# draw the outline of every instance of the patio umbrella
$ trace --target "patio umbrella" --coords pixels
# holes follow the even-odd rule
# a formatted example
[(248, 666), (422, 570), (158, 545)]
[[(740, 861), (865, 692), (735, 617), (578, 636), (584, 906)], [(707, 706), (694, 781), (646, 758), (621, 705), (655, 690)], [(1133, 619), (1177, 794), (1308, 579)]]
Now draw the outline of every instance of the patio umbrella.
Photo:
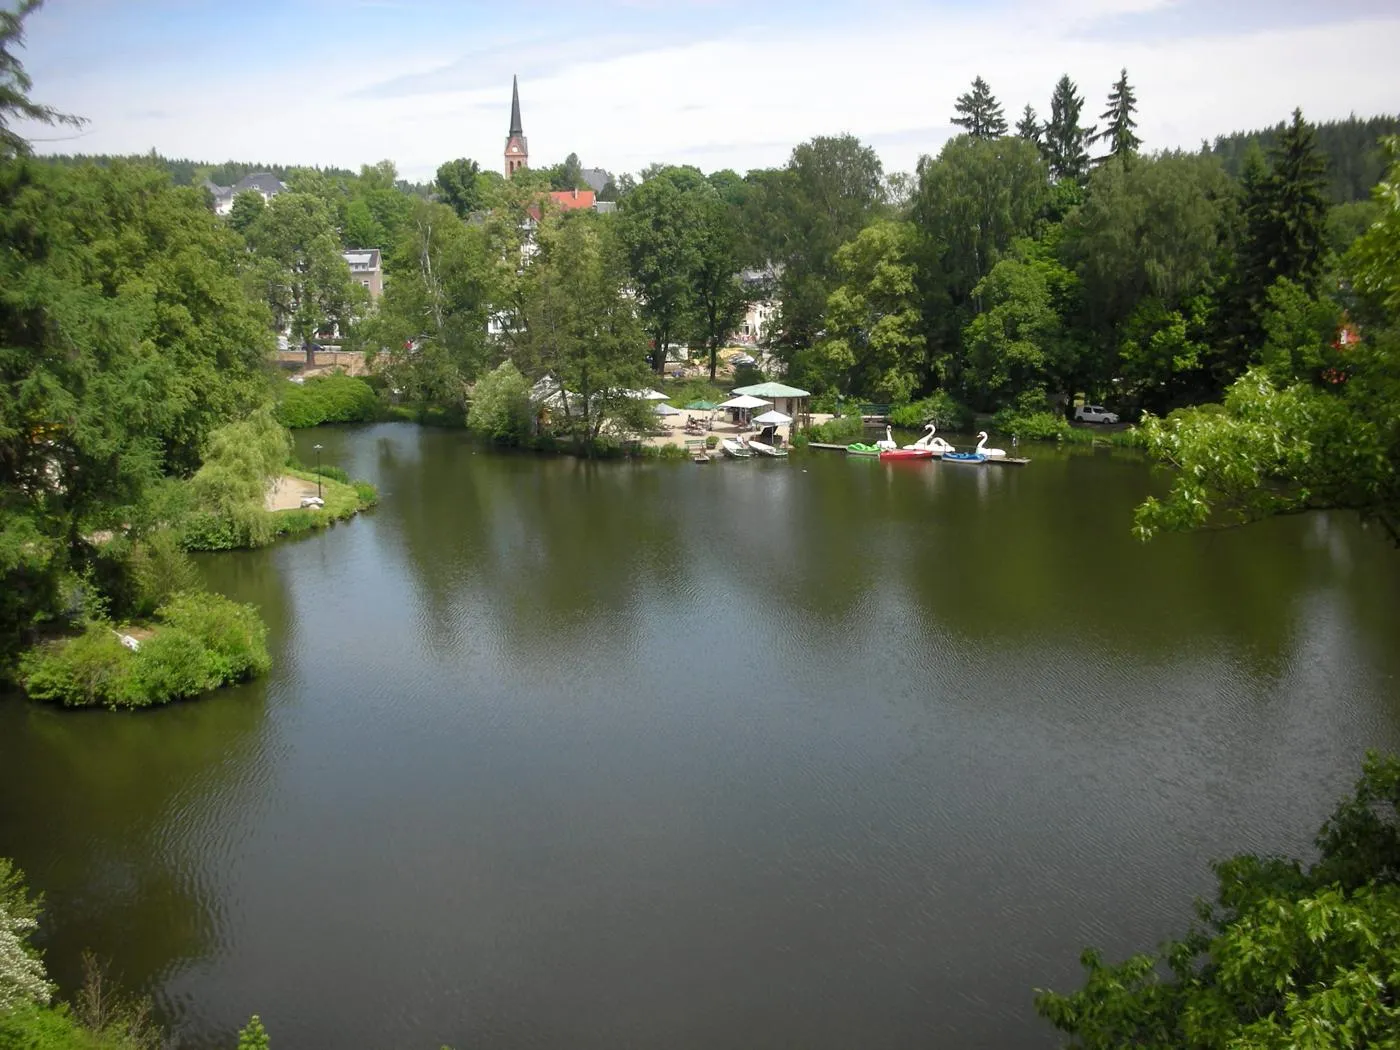
[(777, 411), (769, 411), (753, 418), (753, 422), (765, 426), (772, 426), (790, 424), (793, 417)]
[(681, 410), (663, 402), (655, 405), (653, 412), (658, 415), (663, 416), (681, 415)]
[(669, 395), (655, 390), (651, 388), (646, 389), (641, 395), (644, 399), (654, 401), (666, 401)]
[(696, 400), (685, 405), (684, 408), (688, 410), (709, 411), (718, 407), (717, 404), (706, 400)]
[(750, 395), (740, 395), (722, 403), (717, 407), (731, 409), (748, 409), (764, 407), (771, 407), (772, 403)]

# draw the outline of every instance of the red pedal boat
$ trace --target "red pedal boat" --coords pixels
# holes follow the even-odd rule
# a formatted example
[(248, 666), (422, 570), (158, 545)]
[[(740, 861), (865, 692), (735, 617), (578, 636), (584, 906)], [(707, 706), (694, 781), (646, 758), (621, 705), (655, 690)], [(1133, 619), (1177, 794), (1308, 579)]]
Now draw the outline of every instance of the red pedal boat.
[(935, 454), (932, 449), (918, 449), (901, 448), (897, 449), (885, 449), (880, 451), (879, 459), (883, 461), (919, 460), (934, 458)]

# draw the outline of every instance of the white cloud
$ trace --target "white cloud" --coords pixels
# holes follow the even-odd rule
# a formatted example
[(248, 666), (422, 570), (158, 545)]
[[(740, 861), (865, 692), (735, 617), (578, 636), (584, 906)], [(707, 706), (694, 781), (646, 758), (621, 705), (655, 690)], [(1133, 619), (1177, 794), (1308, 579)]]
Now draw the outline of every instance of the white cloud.
[[(1126, 65), (1139, 96), (1141, 132), (1149, 148), (1193, 147), (1216, 134), (1278, 122), (1299, 104), (1311, 120), (1383, 112), (1395, 106), (1392, 58), (1400, 44), (1400, 16), (1375, 16), (1367, 22), (1246, 31), (1124, 42), (1084, 32), (1094, 20), (1164, 7), (1172, 0), (1054, 0), (1013, 11), (881, 15), (807, 28), (747, 23), (726, 9), (723, 24), (703, 39), (669, 43), (601, 36), (593, 51), (546, 41), (518, 45), (508, 62), (484, 61), (500, 79), (486, 86), (452, 54), (451, 41), (437, 40), (421, 54), (310, 59), (268, 90), (235, 84), (210, 92), (158, 72), (128, 76), (121, 85), (47, 84), (41, 98), (93, 118), (83, 151), (159, 151), (214, 160), (229, 157), (352, 166), (388, 157), (409, 177), (428, 178), (443, 159), (470, 155), (491, 168), (499, 164), (509, 114), (509, 65), (552, 71), (522, 78), (522, 107), (534, 161), (548, 164), (575, 150), (587, 164), (634, 171), (653, 161), (673, 160), (740, 169), (782, 163), (793, 145), (814, 135), (848, 131), (877, 145), (889, 170), (911, 169), (921, 152), (936, 152), (945, 137), (954, 99), (978, 73), (987, 79), (1013, 119), (1029, 101), (1044, 115), (1055, 79), (1067, 71), (1087, 97), (1086, 116), (1093, 121), (1118, 70)], [(456, 49), (456, 56), (483, 49), (479, 39)], [(398, 87), (375, 98), (375, 83)], [(406, 77), (416, 94), (401, 94)]]

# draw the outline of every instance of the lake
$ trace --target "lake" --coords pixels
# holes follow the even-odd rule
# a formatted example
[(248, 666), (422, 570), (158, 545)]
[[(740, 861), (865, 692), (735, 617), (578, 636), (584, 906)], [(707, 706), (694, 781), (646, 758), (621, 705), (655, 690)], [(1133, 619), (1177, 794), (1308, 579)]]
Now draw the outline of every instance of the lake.
[(1134, 505), (1163, 482), (1134, 456), (1030, 446), (1027, 468), (883, 463), (823, 452), (753, 463), (604, 463), (483, 452), (459, 432), (390, 424), (298, 433), (299, 450), (378, 484), (382, 505), (352, 522), (269, 549), (202, 559), (211, 587), (262, 607), (276, 664), (268, 678), (199, 701), (145, 713), (70, 712), (0, 701), (0, 845), (47, 895), (49, 966), (70, 990), (85, 946), (108, 958), (126, 986), (152, 994), (186, 1046), (226, 1046), (250, 1013), (261, 1013), (277, 1047), (504, 1048), (1054, 1046), (1055, 1034), (1033, 1015), (1034, 987), (1077, 988), (1079, 949), (1093, 943), (1115, 959), (1187, 928), (1193, 896), (1211, 892), (1209, 861), (1238, 851), (1302, 851), (1371, 748), (1400, 749), (1400, 554), (1348, 515), (1312, 515), (1140, 544), (1129, 533)]

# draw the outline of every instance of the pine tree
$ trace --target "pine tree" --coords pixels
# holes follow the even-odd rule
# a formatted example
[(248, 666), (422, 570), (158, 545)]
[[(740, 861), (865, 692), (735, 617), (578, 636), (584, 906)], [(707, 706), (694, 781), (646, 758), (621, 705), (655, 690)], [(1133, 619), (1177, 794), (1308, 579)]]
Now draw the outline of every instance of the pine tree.
[(1256, 149), (1247, 156), (1241, 174), (1245, 230), (1241, 252), (1240, 274), (1251, 308), (1258, 309), (1269, 286), (1280, 278), (1288, 278), (1315, 292), (1326, 248), (1325, 226), (1328, 204), (1326, 189), (1327, 164), (1317, 147), (1314, 131), (1303, 119), (1301, 111), (1295, 109), (1291, 123), (1270, 150), (1267, 168), (1261, 163)]
[(1021, 138), (1031, 142), (1040, 147), (1043, 142), (1043, 128), (1033, 107), (1027, 103), (1022, 116), (1015, 126), (1016, 134)]
[(988, 85), (979, 75), (974, 79), (971, 91), (960, 96), (955, 103), (956, 115), (951, 118), (952, 123), (966, 129), (968, 134), (977, 139), (997, 138), (1006, 134), (1008, 126), (1001, 106), (992, 94)]
[(1094, 132), (1094, 127), (1082, 128), (1079, 123), (1084, 101), (1073, 81), (1065, 74), (1057, 83), (1051, 102), (1051, 118), (1045, 128), (1044, 150), (1052, 176), (1056, 181), (1067, 179), (1082, 183), (1087, 176), (1090, 162), (1087, 145)]
[(1326, 248), (1325, 226), (1328, 209), (1327, 182), (1327, 162), (1318, 147), (1314, 128), (1304, 121), (1301, 110), (1295, 109), (1291, 123), (1270, 153), (1274, 240), (1271, 255), (1276, 275), (1287, 277), (1315, 290)]
[(1108, 97), (1108, 107), (1100, 119), (1105, 122), (1104, 130), (1092, 136), (1092, 141), (1108, 141), (1109, 153), (1098, 162), (1114, 157), (1125, 161), (1136, 152), (1142, 141), (1135, 133), (1137, 123), (1133, 116), (1136, 111), (1136, 96), (1128, 82), (1126, 68), (1123, 68), (1118, 81), (1114, 84)]

